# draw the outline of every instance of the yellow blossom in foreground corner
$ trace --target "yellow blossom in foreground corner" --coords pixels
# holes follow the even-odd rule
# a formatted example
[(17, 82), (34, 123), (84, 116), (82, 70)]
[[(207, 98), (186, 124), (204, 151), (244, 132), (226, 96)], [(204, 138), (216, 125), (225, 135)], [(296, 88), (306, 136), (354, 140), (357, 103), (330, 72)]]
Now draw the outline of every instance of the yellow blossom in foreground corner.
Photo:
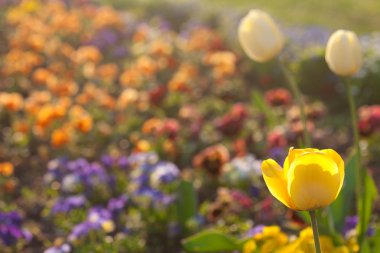
[(328, 41), (326, 49), (325, 59), (329, 67), (335, 74), (343, 76), (352, 76), (358, 72), (362, 65), (362, 55), (359, 41), (355, 33), (351, 31), (342, 30), (338, 30), (332, 34)]
[(311, 148), (303, 149), (296, 149), (290, 148), (288, 155), (282, 168), (277, 162), (272, 159), (263, 160), (262, 166), (263, 176), (267, 186), (272, 195), (288, 207), (295, 210), (303, 210), (308, 211), (318, 209), (330, 205), (337, 197), (342, 187), (344, 179), (344, 162), (339, 154), (335, 151), (331, 149), (320, 150)]
[(244, 244), (242, 253), (253, 253), (255, 252), (257, 248), (256, 244), (254, 240), (250, 240), (248, 241)]
[[(299, 237), (284, 247), (274, 252), (278, 253), (315, 253), (314, 241), (313, 236), (312, 228), (308, 227), (300, 232)], [(349, 249), (345, 246), (338, 246), (336, 247), (333, 242), (331, 237), (321, 235), (320, 238), (321, 248), (322, 252), (327, 253), (350, 253)]]
[(263, 227), (262, 232), (258, 233), (257, 234), (253, 236), (253, 238), (257, 244), (260, 249), (259, 253), (270, 253), (274, 252), (279, 248), (285, 246), (288, 242), (288, 236), (284, 233), (282, 232), (280, 227), (276, 226), (267, 226)]

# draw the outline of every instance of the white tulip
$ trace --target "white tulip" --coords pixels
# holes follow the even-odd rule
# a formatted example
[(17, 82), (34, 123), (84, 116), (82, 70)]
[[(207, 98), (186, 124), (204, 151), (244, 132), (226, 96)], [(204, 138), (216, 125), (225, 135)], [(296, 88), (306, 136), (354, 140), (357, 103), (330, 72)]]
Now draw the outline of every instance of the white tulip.
[(245, 52), (249, 57), (255, 61), (260, 62), (265, 62), (270, 60), (279, 54), (282, 49), (284, 44), (284, 40), (283, 36), (281, 32), (271, 17), (266, 13), (260, 10), (254, 9), (249, 12), (241, 21), (239, 25), (238, 31), (238, 35), (240, 43)]
[(328, 41), (326, 49), (325, 59), (329, 67), (335, 74), (343, 76), (352, 76), (358, 72), (362, 65), (362, 56), (361, 49), (358, 38), (354, 32), (350, 31), (342, 30), (338, 30), (332, 34)]

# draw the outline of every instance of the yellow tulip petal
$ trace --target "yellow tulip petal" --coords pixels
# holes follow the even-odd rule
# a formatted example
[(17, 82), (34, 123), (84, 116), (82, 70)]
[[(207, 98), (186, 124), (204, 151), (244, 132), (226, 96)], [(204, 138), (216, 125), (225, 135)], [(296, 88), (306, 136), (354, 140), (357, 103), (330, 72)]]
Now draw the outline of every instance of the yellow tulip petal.
[(325, 149), (320, 151), (325, 154), (326, 154), (334, 160), (338, 167), (339, 172), (341, 179), (341, 181), (339, 189), (337, 194), (339, 194), (340, 191), (343, 185), (344, 180), (345, 172), (344, 162), (342, 158), (335, 150), (331, 149)]
[(294, 149), (292, 146), (289, 150), (288, 155), (285, 160), (284, 163), (284, 167), (283, 165), (285, 178), (287, 180), (288, 171), (292, 162), (293, 162), (295, 158), (306, 153), (311, 153), (316, 152), (319, 150), (317, 149), (312, 148), (298, 149)]
[(294, 209), (294, 206), (289, 196), (287, 189), (287, 184), (284, 178), (284, 176), (283, 171), (281, 167), (277, 162), (272, 159), (268, 159), (263, 161), (262, 166), (263, 177), (266, 184), (268, 188), (272, 195), (285, 205), (290, 208)]
[(339, 192), (341, 183), (341, 178), (338, 167), (334, 160), (325, 154), (319, 152), (317, 153), (305, 153), (295, 158), (288, 171), (288, 193), (297, 210), (314, 210), (328, 205), (335, 200), (336, 197)]

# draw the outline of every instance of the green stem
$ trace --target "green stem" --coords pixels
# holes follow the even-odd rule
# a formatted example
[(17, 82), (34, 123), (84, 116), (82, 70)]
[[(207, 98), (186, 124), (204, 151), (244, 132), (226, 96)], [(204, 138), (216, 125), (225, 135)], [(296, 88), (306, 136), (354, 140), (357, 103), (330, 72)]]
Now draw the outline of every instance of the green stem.
[(319, 238), (318, 226), (316, 216), (316, 212), (314, 209), (313, 211), (309, 211), (312, 225), (314, 240), (315, 245), (316, 253), (321, 253), (321, 250)]
[(363, 192), (364, 180), (364, 175), (361, 166), (361, 153), (360, 144), (357, 115), (356, 110), (356, 106), (352, 90), (352, 85), (349, 80), (350, 79), (345, 79), (345, 81), (347, 88), (348, 101), (349, 103), (351, 117), (352, 129), (354, 137), (354, 145), (356, 153), (356, 166), (355, 175), (357, 179), (356, 188), (356, 192), (358, 204), (357, 207), (357, 211), (359, 215), (359, 235), (358, 237), (360, 246), (363, 240), (364, 236), (367, 229), (366, 226), (366, 222), (364, 221), (365, 217), (360, 213), (364, 212), (365, 206), (366, 205), (365, 198), (363, 198), (363, 194), (366, 194)]
[(301, 96), (301, 93), (297, 84), (296, 81), (293, 76), (290, 72), (280, 60), (280, 65), (281, 69), (287, 80), (290, 88), (296, 99), (298, 105), (300, 109), (300, 115), (303, 126), (303, 136), (304, 146), (306, 147), (310, 147), (311, 143), (310, 136), (307, 129), (307, 123), (305, 110), (305, 106)]

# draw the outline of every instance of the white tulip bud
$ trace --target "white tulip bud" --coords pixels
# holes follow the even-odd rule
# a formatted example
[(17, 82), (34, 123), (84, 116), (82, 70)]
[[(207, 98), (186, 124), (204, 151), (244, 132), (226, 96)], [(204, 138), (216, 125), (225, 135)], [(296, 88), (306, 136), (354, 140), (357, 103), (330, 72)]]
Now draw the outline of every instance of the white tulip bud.
[(326, 49), (325, 59), (329, 67), (335, 74), (343, 76), (352, 76), (358, 72), (362, 65), (362, 55), (360, 46), (359, 41), (355, 33), (351, 31), (342, 30), (338, 30), (332, 34), (328, 41)]
[(271, 17), (266, 13), (260, 10), (254, 9), (249, 12), (241, 21), (239, 25), (238, 31), (238, 35), (240, 43), (245, 52), (249, 57), (255, 61), (260, 62), (265, 62), (270, 60), (279, 54), (282, 49), (284, 44), (284, 40), (283, 36), (281, 32)]

